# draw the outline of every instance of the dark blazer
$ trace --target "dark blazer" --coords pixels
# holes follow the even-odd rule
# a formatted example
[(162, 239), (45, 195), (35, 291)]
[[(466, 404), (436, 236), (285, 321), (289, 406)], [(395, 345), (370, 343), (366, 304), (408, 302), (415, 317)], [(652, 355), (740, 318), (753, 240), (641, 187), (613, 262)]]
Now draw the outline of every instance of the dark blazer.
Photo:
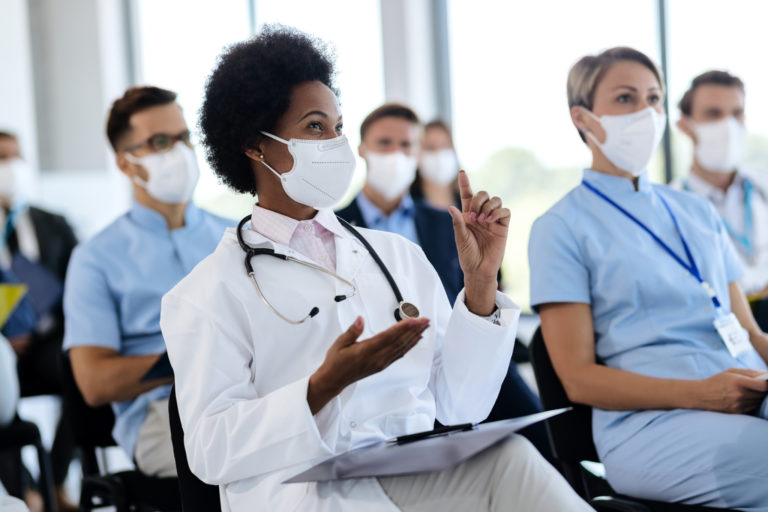
[[(436, 209), (427, 204), (424, 200), (414, 199), (414, 219), (419, 243), (427, 258), (438, 273), (449, 299), (452, 305), (464, 285), (463, 274), (460, 267), (453, 229), (452, 219), (448, 212)], [(351, 224), (360, 227), (367, 228), (356, 199), (347, 206), (337, 211), (337, 215)]]
[[(39, 255), (39, 264), (54, 275), (63, 285), (68, 264), (72, 251), (77, 243), (74, 233), (64, 217), (35, 207), (29, 207), (28, 213), (30, 217), (38, 245)], [(37, 326), (44, 327), (42, 331), (38, 329), (34, 336), (36, 342), (44, 340), (52, 339), (59, 343), (63, 334), (63, 313), (60, 302), (54, 306), (53, 316), (46, 322)]]
[(64, 217), (35, 207), (29, 207), (29, 213), (39, 246), (40, 256), (40, 264), (49, 270), (64, 283), (65, 276), (68, 264), (72, 251), (77, 244), (77, 240), (72, 229)]

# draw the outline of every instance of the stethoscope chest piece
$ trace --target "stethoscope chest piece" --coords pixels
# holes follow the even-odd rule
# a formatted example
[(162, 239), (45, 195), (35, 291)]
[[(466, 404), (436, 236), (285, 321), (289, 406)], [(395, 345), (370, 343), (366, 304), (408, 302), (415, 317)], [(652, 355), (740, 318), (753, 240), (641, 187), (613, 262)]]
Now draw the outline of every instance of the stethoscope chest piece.
[(419, 318), (420, 312), (418, 308), (414, 304), (404, 301), (400, 301), (398, 308), (394, 312), (395, 319), (399, 321), (407, 319), (412, 319)]

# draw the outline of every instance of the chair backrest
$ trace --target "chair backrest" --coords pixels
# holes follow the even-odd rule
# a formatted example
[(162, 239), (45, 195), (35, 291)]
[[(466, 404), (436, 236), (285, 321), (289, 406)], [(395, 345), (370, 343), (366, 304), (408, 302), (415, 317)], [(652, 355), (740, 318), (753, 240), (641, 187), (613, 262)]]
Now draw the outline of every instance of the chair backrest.
[(570, 401), (553, 367), (542, 336), (541, 326), (536, 331), (529, 346), (531, 360), (540, 394), (540, 399), (544, 410), (548, 410), (566, 407), (573, 407), (572, 411), (548, 420), (546, 424), (552, 447), (556, 459), (570, 463), (579, 463), (584, 460), (599, 461), (593, 441), (592, 430), (591, 407), (575, 404)]
[(179, 482), (179, 487), (183, 512), (220, 512), (221, 508), (219, 490), (218, 486), (206, 484), (191, 472), (184, 445), (184, 434), (180, 419), (174, 386), (171, 390), (169, 401), (169, 413), (172, 443)]
[(115, 417), (110, 404), (97, 407), (90, 407), (85, 401), (75, 381), (69, 358), (65, 356), (63, 364), (63, 400), (66, 400), (71, 412), (70, 416), (75, 444), (81, 449), (83, 457), (83, 472), (87, 475), (99, 474), (99, 470), (96, 457), (96, 448), (110, 447), (116, 445), (111, 433), (115, 422)]

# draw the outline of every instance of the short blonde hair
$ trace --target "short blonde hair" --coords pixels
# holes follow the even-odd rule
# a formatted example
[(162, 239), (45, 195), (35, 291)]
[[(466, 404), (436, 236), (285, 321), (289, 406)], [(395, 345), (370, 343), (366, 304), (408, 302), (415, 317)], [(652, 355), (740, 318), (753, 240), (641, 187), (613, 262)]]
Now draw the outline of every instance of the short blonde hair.
[[(664, 83), (661, 72), (652, 60), (643, 53), (632, 48), (626, 47), (615, 47), (606, 50), (597, 55), (588, 55), (581, 58), (569, 71), (567, 82), (567, 95), (569, 109), (575, 106), (582, 106), (591, 111), (593, 107), (594, 97), (597, 87), (606, 73), (616, 62), (625, 61), (631, 61), (639, 63), (649, 69), (654, 75), (658, 81), (662, 92), (664, 91)], [(584, 135), (580, 132), (581, 139), (585, 140)]]

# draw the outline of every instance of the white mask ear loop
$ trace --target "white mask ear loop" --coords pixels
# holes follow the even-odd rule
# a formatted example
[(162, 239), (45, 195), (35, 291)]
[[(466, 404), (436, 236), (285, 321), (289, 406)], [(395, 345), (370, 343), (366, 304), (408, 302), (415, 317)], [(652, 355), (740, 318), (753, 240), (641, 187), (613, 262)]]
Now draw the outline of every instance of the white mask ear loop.
[[(586, 123), (583, 132), (586, 137), (590, 138), (600, 149), (603, 143), (599, 142), (594, 133), (586, 127)], [(585, 107), (581, 106), (583, 112), (585, 113), (598, 123), (602, 128), (602, 123), (599, 117), (595, 115), (595, 114)], [(607, 139), (607, 132), (606, 137)]]
[[(132, 182), (146, 190), (147, 189), (148, 181), (141, 178), (138, 174), (134, 174), (131, 179)], [(125, 156), (126, 160), (130, 162), (135, 166), (139, 166), (143, 167), (141, 163), (139, 158), (128, 152), (126, 152), (124, 156)], [(149, 175), (149, 171), (144, 167), (145, 172)]]
[[(269, 170), (279, 179), (282, 181), (284, 179), (280, 173), (279, 173), (273, 168), (263, 160), (263, 154), (261, 154), (259, 162), (261, 163)], [(264, 131), (261, 131), (262, 134), (284, 144), (289, 146), (289, 141), (286, 140)]]

